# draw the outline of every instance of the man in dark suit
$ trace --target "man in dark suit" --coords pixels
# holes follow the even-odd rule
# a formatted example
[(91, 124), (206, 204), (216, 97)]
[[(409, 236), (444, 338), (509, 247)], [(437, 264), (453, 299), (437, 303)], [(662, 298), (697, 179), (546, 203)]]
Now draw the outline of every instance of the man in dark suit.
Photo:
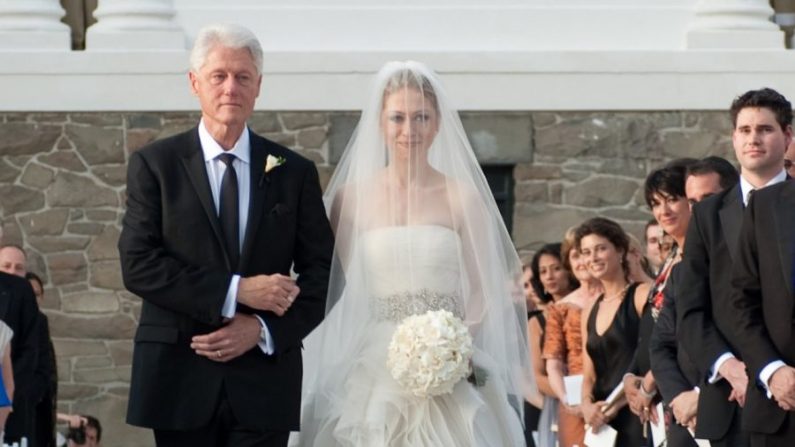
[(793, 257), (795, 253), (795, 183), (789, 181), (761, 191), (755, 195), (745, 214), (739, 245), (739, 259), (735, 265), (733, 282), (743, 293), (732, 295), (731, 308), (736, 314), (737, 345), (749, 371), (749, 386), (744, 423), (751, 433), (751, 446), (768, 447), (795, 445), (795, 306)]
[(38, 331), (38, 320), (39, 312), (33, 291), (28, 281), (23, 278), (0, 271), (0, 319), (8, 325), (14, 332), (11, 347), (12, 362), (15, 387), (13, 399), (13, 410), (6, 424), (5, 431), (5, 443), (17, 442), (23, 437), (32, 437), (34, 429), (34, 419), (33, 415), (34, 405), (31, 396), (35, 393), (34, 386), (35, 372), (39, 354)]
[[(119, 247), (125, 286), (144, 300), (136, 336), (127, 421), (134, 425), (153, 428), (158, 446), (284, 446), (291, 430), (298, 430), (302, 371), (301, 341), (323, 318), (333, 238), (323, 205), (317, 171), (311, 162), (281, 146), (250, 132), (246, 126), (261, 85), (262, 49), (251, 31), (235, 25), (210, 26), (200, 31), (191, 54), (190, 84), (201, 105), (202, 119), (197, 128), (153, 143), (130, 156), (127, 183), (128, 200)], [(297, 282), (289, 276), (291, 268), (297, 273)]]
[(733, 126), (732, 140), (736, 156), (741, 166), (741, 176), (739, 184), (694, 206), (686, 240), (679, 282), (687, 285), (677, 288), (676, 311), (680, 319), (678, 339), (696, 365), (702, 378), (706, 380), (699, 397), (696, 432), (697, 437), (708, 439), (716, 446), (743, 446), (749, 444), (747, 432), (741, 430), (741, 408), (744, 404), (748, 380), (744, 364), (736, 343), (733, 311), (728, 304), (731, 296), (739, 291), (731, 285), (732, 266), (739, 256), (737, 242), (741, 226), (743, 209), (753, 191), (784, 180), (783, 156), (791, 137), (792, 106), (783, 96), (771, 89), (762, 89), (747, 92), (734, 100), (730, 109)]
[[(24, 278), (29, 280), (37, 305), (37, 322), (36, 326), (37, 358), (33, 375), (21, 392), (15, 392), (15, 397), (25, 401), (32, 425), (24, 434), (30, 445), (37, 447), (49, 447), (55, 445), (55, 402), (57, 386), (56, 360), (50, 335), (47, 316), (40, 309), (42, 302), (39, 295), (43, 292), (41, 279), (37, 275), (27, 272), (27, 255), (21, 247), (14, 245), (0, 246), (0, 271)], [(38, 281), (35, 285), (30, 282), (28, 274)]]
[[(699, 386), (704, 386), (695, 364), (676, 339), (676, 288), (679, 281), (680, 271), (677, 264), (673, 269), (665, 287), (663, 305), (653, 329), (649, 344), (651, 366), (658, 388), (665, 402), (671, 409), (675, 419), (669, 427), (668, 439), (669, 445), (682, 446), (694, 446), (695, 442), (684, 427), (695, 428), (699, 394)], [(687, 167), (685, 186), (685, 194), (691, 207), (704, 199), (734, 186), (739, 181), (739, 176), (735, 168), (725, 159), (712, 156), (699, 161)]]

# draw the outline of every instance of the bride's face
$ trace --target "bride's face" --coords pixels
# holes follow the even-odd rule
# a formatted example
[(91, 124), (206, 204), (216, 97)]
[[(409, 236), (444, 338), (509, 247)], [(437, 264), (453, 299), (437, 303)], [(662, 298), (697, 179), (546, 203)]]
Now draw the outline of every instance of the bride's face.
[(381, 119), (381, 127), (384, 134), (384, 138), (392, 156), (399, 159), (406, 159), (426, 152), (432, 143), (438, 130), (439, 119), (434, 100), (424, 95), (417, 88), (407, 87), (395, 91), (385, 96)]

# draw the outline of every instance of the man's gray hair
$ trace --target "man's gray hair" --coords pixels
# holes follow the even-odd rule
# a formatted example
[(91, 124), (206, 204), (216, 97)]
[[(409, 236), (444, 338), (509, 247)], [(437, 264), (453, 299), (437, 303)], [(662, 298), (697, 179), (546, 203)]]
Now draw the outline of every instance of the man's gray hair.
[(208, 54), (215, 46), (219, 45), (224, 47), (236, 49), (245, 48), (249, 50), (257, 70), (258, 75), (262, 73), (263, 59), (263, 51), (259, 41), (253, 32), (243, 26), (232, 24), (215, 24), (206, 26), (199, 31), (190, 55), (190, 67), (192, 72), (198, 72), (205, 63)]

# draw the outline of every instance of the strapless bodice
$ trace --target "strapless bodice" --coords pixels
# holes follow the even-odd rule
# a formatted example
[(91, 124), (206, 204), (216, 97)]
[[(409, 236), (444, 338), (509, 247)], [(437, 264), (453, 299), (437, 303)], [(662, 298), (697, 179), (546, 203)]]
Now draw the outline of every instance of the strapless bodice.
[(434, 225), (384, 227), (369, 231), (362, 236), (361, 253), (370, 302), (371, 312), (378, 320), (400, 321), (407, 316), (433, 310), (446, 309), (462, 317), (461, 292), (461, 271), (460, 240), (458, 234), (450, 228)]

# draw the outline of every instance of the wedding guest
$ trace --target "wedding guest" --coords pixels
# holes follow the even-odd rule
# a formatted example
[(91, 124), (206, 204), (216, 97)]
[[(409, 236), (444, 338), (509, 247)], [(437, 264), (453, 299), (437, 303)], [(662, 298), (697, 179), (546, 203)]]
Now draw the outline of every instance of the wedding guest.
[(542, 303), (541, 312), (528, 322), (529, 340), (531, 359), (538, 388), (544, 397), (544, 403), (539, 422), (539, 442), (542, 447), (554, 446), (558, 440), (558, 435), (550, 430), (553, 425), (558, 427), (558, 404), (557, 396), (550, 384), (542, 354), (545, 342), (545, 334), (548, 308), (553, 303), (561, 299), (577, 286), (573, 275), (563, 266), (560, 243), (553, 243), (542, 246), (533, 257), (531, 264), (533, 275), (532, 283)]
[[(695, 447), (695, 441), (685, 428), (695, 429), (701, 380), (694, 362), (676, 340), (677, 320), (675, 303), (681, 270), (676, 264), (672, 269), (663, 292), (664, 296), (662, 307), (655, 323), (649, 343), (649, 352), (651, 367), (660, 394), (671, 413), (666, 415), (670, 421), (666, 428), (668, 444), (672, 446)], [(691, 208), (695, 204), (736, 184), (739, 178), (736, 169), (725, 159), (712, 156), (687, 166), (685, 185), (685, 194)]]
[[(11, 341), (11, 355), (14, 383), (13, 411), (6, 421), (4, 442), (8, 443), (19, 442), (25, 436), (30, 442), (35, 441), (35, 421), (34, 410), (40, 391), (36, 385), (36, 369), (39, 356), (39, 311), (33, 291), (28, 281), (19, 276), (20, 269), (24, 273), (24, 254), (19, 247), (13, 246), (0, 247), (0, 255), (7, 261), (0, 261), (0, 294), (3, 298), (3, 304), (0, 308), (0, 319), (10, 327), (14, 335)], [(14, 272), (10, 275), (7, 271)]]
[(647, 176), (644, 187), (644, 193), (647, 204), (664, 232), (672, 238), (673, 243), (652, 285), (640, 323), (638, 343), (633, 360), (624, 379), (624, 389), (630, 408), (640, 419), (642, 424), (660, 424), (665, 422), (659, 419), (654, 404), (658, 399), (654, 374), (650, 371), (649, 348), (649, 340), (664, 299), (663, 293), (673, 266), (681, 260), (681, 250), (690, 217), (690, 208), (685, 193), (686, 166), (695, 163), (693, 159), (673, 160), (663, 167), (653, 171)]
[(582, 350), (581, 317), (583, 309), (591, 306), (599, 294), (603, 292), (601, 282), (592, 276), (587, 267), (585, 258), (581, 255), (575, 244), (575, 228), (571, 228), (565, 233), (561, 248), (564, 267), (567, 271), (571, 271), (579, 283), (579, 287), (559, 301), (548, 306), (546, 328), (544, 338), (543, 359), (546, 363), (546, 370), (550, 385), (559, 401), (558, 416), (558, 430), (559, 446), (564, 447), (582, 446), (585, 433), (582, 412), (579, 404), (568, 405), (567, 394), (564, 384), (564, 376), (582, 375)]
[(651, 262), (649, 260), (643, 253), (640, 242), (633, 234), (627, 233), (627, 236), (629, 240), (629, 250), (627, 254), (627, 260), (629, 272), (629, 280), (632, 282), (645, 283), (653, 281), (654, 273)]
[(616, 445), (627, 446), (637, 446), (642, 442), (643, 436), (640, 422), (631, 412), (623, 395), (610, 402), (605, 401), (615, 388), (621, 389), (622, 378), (632, 360), (637, 341), (639, 320), (650, 287), (648, 283), (630, 282), (627, 255), (629, 251), (629, 237), (617, 223), (605, 218), (593, 218), (583, 223), (575, 232), (575, 240), (592, 276), (601, 282), (604, 292), (586, 312), (589, 318), (582, 319), (583, 344), (586, 348), (583, 352), (583, 368), (582, 411), (586, 423), (595, 431), (608, 424), (618, 431)]
[(696, 430), (696, 436), (710, 441), (713, 446), (747, 446), (749, 442), (748, 430), (774, 432), (776, 423), (782, 421), (769, 416), (767, 397), (756, 386), (756, 377), (749, 382), (746, 365), (737, 344), (736, 310), (729, 304), (733, 295), (741, 292), (731, 284), (731, 272), (739, 257), (739, 242), (743, 211), (754, 191), (786, 180), (783, 160), (786, 149), (791, 140), (792, 107), (789, 101), (775, 90), (765, 88), (749, 91), (736, 98), (731, 105), (732, 141), (740, 168), (740, 181), (731, 188), (706, 199), (694, 206), (681, 262), (681, 283), (688, 285), (677, 290), (676, 306), (678, 338), (682, 346), (696, 363), (701, 377), (707, 381), (700, 389)]
[(644, 229), (645, 254), (651, 264), (652, 270), (656, 273), (661, 265), (663, 258), (660, 254), (660, 239), (662, 234), (662, 230), (657, 221), (653, 218), (648, 220)]
[[(525, 441), (527, 447), (535, 447), (534, 432), (537, 434), (541, 412), (543, 405), (543, 397), (538, 391), (536, 384), (535, 372), (530, 372), (533, 376), (533, 384), (528, 386), (529, 390), (525, 394), (524, 411)], [(533, 273), (531, 265), (531, 259), (523, 259), (523, 273), (522, 278), (527, 310), (528, 326), (531, 320), (539, 319), (543, 319), (543, 311), (538, 307), (542, 305), (539, 299), (534, 287), (531, 281), (533, 277)]]

